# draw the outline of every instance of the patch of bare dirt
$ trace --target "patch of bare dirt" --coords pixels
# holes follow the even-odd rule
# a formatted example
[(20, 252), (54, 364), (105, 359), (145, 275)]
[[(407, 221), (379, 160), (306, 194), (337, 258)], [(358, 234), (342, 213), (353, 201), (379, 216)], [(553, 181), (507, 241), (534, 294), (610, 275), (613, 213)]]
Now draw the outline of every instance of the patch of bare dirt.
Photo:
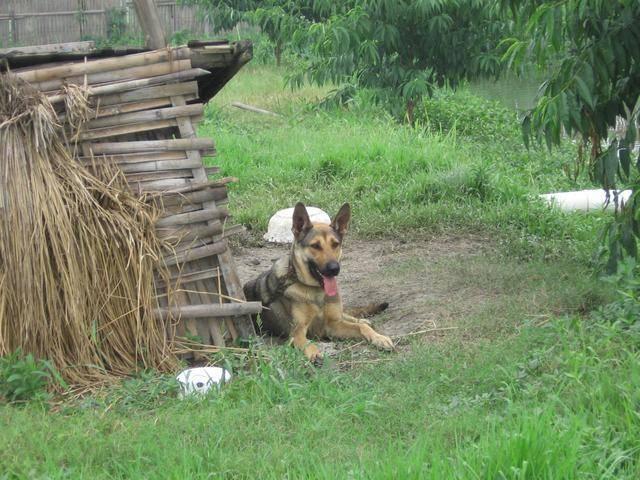
[[(451, 236), (421, 240), (349, 240), (345, 243), (339, 280), (339, 286), (345, 305), (354, 307), (376, 302), (389, 302), (389, 309), (371, 320), (377, 330), (387, 335), (398, 338), (424, 331), (433, 332), (445, 332), (453, 327), (481, 303), (488, 293), (482, 289), (452, 289), (452, 285), (461, 283), (442, 276), (448, 270), (443, 266), (467, 262), (471, 258), (487, 251), (488, 240), (476, 237), (456, 237)], [(269, 269), (273, 261), (289, 253), (290, 246), (266, 244), (260, 247), (239, 247), (235, 254), (237, 269), (243, 283)], [(325, 345), (325, 349), (333, 350), (330, 345)], [(453, 269), (458, 276), (461, 269)]]

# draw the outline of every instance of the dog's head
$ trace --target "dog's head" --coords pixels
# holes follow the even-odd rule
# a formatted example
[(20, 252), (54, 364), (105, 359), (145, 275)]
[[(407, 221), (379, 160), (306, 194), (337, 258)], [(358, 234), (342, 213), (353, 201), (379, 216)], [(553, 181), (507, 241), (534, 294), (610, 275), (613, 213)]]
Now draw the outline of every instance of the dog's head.
[(349, 226), (351, 211), (349, 204), (344, 204), (333, 219), (331, 224), (311, 223), (309, 216), (305, 207), (301, 202), (294, 207), (292, 230), (294, 236), (293, 253), (300, 280), (304, 283), (311, 285), (320, 285), (328, 296), (337, 296), (337, 284), (336, 277), (340, 271), (340, 263), (342, 242)]

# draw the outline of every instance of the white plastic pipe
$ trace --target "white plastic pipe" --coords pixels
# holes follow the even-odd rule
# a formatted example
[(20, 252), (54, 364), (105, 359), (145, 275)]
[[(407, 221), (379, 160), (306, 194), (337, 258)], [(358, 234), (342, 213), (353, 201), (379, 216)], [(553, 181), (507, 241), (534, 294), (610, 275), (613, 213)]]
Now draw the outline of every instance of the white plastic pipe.
[[(592, 190), (585, 190), (569, 192), (559, 192), (539, 195), (550, 205), (554, 205), (564, 211), (586, 211), (601, 210), (605, 207), (606, 201), (606, 191), (602, 189), (596, 189)], [(632, 190), (609, 190), (609, 202), (606, 206), (607, 210), (615, 208), (617, 195), (617, 204), (619, 208), (622, 202), (626, 203), (631, 195)]]

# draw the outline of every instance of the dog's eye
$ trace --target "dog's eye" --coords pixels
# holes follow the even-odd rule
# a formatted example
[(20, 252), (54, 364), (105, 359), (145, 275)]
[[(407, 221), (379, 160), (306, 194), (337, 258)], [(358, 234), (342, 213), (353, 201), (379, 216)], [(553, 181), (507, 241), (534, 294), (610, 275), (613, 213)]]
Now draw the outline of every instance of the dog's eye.
[(339, 247), (341, 245), (337, 242), (332, 242), (332, 248), (335, 249)]
[(315, 243), (310, 245), (311, 247), (317, 250), (321, 250), (322, 248), (320, 244), (319, 243)]

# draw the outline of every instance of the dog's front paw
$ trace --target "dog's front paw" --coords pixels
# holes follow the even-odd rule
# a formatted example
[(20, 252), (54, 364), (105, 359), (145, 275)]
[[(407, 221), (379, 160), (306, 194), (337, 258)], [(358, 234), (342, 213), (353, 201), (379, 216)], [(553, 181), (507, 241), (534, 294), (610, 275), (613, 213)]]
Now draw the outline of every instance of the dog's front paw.
[(321, 365), (323, 361), (323, 354), (317, 346), (313, 344), (308, 344), (304, 349), (304, 354), (308, 360), (316, 365)]
[(390, 351), (395, 349), (392, 339), (388, 337), (380, 334), (376, 334), (371, 340), (372, 344), (379, 348)]

